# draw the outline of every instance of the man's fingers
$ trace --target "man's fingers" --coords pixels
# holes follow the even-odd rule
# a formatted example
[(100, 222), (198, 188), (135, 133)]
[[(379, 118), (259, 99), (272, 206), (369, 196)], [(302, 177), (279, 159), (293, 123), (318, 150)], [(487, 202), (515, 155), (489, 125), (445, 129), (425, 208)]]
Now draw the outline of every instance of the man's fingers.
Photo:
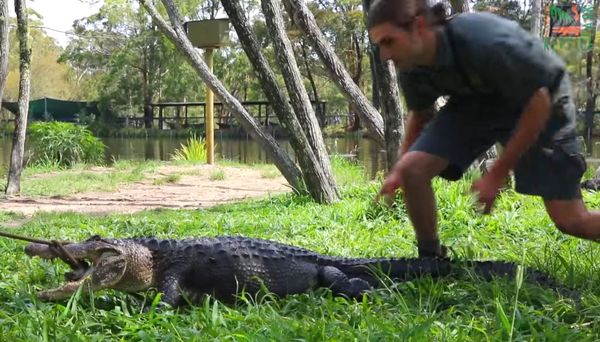
[(485, 214), (490, 214), (492, 205), (491, 201), (487, 202), (486, 201), (483, 212)]
[(376, 196), (374, 200), (377, 204), (381, 203), (382, 198), (384, 203), (384, 204), (388, 206), (389, 207), (393, 206), (395, 201), (395, 190), (391, 190), (386, 186), (384, 186)]
[(386, 196), (385, 198), (385, 202), (388, 207), (390, 207), (394, 205), (394, 197), (392, 196)]
[(393, 201), (388, 194), (384, 193), (380, 193), (376, 196), (375, 201), (377, 204), (381, 203), (381, 199), (383, 198), (384, 205), (391, 206), (392, 203), (393, 205)]

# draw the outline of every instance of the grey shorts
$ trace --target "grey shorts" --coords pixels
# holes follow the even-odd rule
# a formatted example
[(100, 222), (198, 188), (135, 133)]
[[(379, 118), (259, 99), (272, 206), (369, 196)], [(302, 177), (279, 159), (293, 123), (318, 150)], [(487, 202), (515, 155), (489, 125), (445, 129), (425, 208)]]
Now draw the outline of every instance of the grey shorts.
[[(421, 151), (441, 157), (449, 161), (449, 166), (439, 175), (445, 179), (454, 180), (461, 178), (467, 168), (490, 147), (498, 142), (505, 146), (521, 114), (518, 110), (502, 110), (502, 105), (479, 100), (466, 101), (463, 99), (449, 102), (427, 125), (409, 151)], [(556, 105), (546, 128), (537, 141), (523, 155), (514, 169), (516, 191), (523, 194), (540, 196), (545, 199), (572, 199), (581, 197), (580, 183), (587, 166), (575, 134), (574, 122), (575, 118), (574, 108), (570, 100), (566, 99), (563, 103)]]

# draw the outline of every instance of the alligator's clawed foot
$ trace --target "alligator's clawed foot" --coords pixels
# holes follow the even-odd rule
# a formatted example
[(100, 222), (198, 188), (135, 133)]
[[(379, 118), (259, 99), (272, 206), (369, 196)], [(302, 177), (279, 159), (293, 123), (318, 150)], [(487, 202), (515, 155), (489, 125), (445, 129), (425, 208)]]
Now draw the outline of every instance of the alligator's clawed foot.
[(358, 278), (353, 278), (349, 280), (349, 285), (350, 285), (346, 291), (346, 295), (351, 298), (358, 298), (368, 291), (372, 289), (370, 285), (366, 280)]
[(175, 308), (166, 302), (161, 301), (154, 305), (147, 305), (143, 307), (142, 312), (145, 313), (149, 313), (154, 312), (159, 313), (163, 313), (175, 310)]
[(371, 289), (370, 285), (366, 280), (359, 278), (348, 278), (346, 274), (345, 274), (337, 268), (330, 266), (325, 266), (320, 273), (320, 282), (325, 286), (330, 288), (334, 294), (350, 298), (358, 298), (365, 292)]

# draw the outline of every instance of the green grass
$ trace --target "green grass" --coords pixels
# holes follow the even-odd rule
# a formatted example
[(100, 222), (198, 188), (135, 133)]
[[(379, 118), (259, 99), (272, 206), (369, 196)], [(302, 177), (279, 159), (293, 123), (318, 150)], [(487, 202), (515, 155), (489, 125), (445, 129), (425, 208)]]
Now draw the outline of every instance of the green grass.
[[(80, 192), (95, 191), (112, 191), (119, 185), (127, 183), (131, 183), (143, 179), (145, 173), (155, 170), (161, 164), (157, 162), (132, 161), (117, 161), (109, 171), (100, 173), (88, 170), (92, 166), (83, 164), (77, 165), (67, 170), (56, 166), (48, 164), (39, 166), (27, 167), (23, 172), (21, 179), (21, 194), (24, 196), (38, 196), (42, 197), (65, 196)], [(4, 189), (6, 182), (6, 178), (4, 175), (0, 181), (0, 188)]]
[(209, 179), (213, 181), (217, 181), (224, 180), (225, 178), (225, 173), (224, 171), (219, 169), (220, 170), (213, 171), (209, 177)]
[(24, 217), (21, 213), (11, 212), (0, 212), (0, 223), (6, 222), (9, 221), (13, 221), (17, 220), (24, 219)]
[[(200, 306), (165, 312), (142, 312), (142, 306), (152, 304), (156, 293), (150, 292), (135, 296), (109, 291), (97, 293), (93, 297), (75, 295), (70, 302), (44, 303), (34, 298), (35, 291), (61, 283), (64, 264), (45, 262), (22, 254), (23, 242), (0, 239), (0, 251), (4, 252), (0, 264), (0, 332), (4, 341), (64, 340), (75, 341), (115, 340), (210, 341), (217, 340), (254, 341), (324, 340), (347, 341), (498, 341), (546, 340), (551, 341), (595, 341), (600, 339), (600, 245), (563, 235), (553, 227), (538, 199), (519, 195), (510, 190), (503, 192), (493, 213), (487, 216), (477, 215), (468, 196), (469, 178), (459, 182), (435, 181), (440, 209), (441, 239), (453, 249), (453, 257), (512, 260), (546, 271), (565, 284), (577, 288), (584, 298), (579, 306), (551, 290), (525, 282), (501, 279), (492, 282), (423, 278), (375, 291), (363, 299), (355, 301), (332, 297), (329, 291), (322, 289), (306, 294), (277, 298), (271, 296), (245, 297), (243, 304), (228, 306), (210, 299)], [(130, 215), (95, 216), (71, 214), (39, 214), (19, 228), (18, 233), (38, 237), (80, 240), (95, 234), (114, 237), (149, 235), (172, 237), (239, 235), (272, 239), (337, 256), (417, 256), (413, 232), (401, 203), (394, 209), (374, 206), (372, 201), (379, 188), (379, 182), (369, 182), (362, 170), (342, 160), (333, 159), (337, 178), (344, 199), (332, 205), (320, 205), (292, 194), (199, 210), (159, 210)], [(593, 207), (600, 208), (600, 194), (585, 193), (585, 200)], [(9, 221), (11, 216), (0, 217), (0, 222)]]
[(261, 177), (267, 179), (273, 179), (281, 176), (281, 173), (277, 170), (265, 170), (261, 171)]
[(171, 175), (167, 175), (154, 180), (153, 183), (155, 185), (160, 185), (172, 183), (176, 183), (181, 179), (181, 175), (179, 174), (169, 174)]

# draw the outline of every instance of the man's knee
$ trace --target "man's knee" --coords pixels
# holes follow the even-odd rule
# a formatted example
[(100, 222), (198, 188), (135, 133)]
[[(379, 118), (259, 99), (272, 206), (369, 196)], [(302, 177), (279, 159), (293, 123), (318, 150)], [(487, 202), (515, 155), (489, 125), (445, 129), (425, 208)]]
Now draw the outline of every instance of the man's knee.
[(588, 213), (580, 203), (576, 201), (549, 201), (545, 203), (547, 211), (556, 228), (565, 234), (574, 235), (578, 235)]
[(437, 156), (423, 152), (416, 151), (414, 152), (409, 152), (404, 156), (402, 158), (398, 166), (398, 171), (402, 180), (403, 184), (419, 183), (431, 181), (432, 178), (438, 175), (446, 168), (448, 164), (447, 160)]
[(420, 183), (430, 181), (431, 178), (427, 177), (423, 174), (419, 172), (420, 165), (412, 163), (411, 161), (404, 161), (399, 164), (398, 171), (403, 185), (409, 184), (413, 184), (416, 182)]

